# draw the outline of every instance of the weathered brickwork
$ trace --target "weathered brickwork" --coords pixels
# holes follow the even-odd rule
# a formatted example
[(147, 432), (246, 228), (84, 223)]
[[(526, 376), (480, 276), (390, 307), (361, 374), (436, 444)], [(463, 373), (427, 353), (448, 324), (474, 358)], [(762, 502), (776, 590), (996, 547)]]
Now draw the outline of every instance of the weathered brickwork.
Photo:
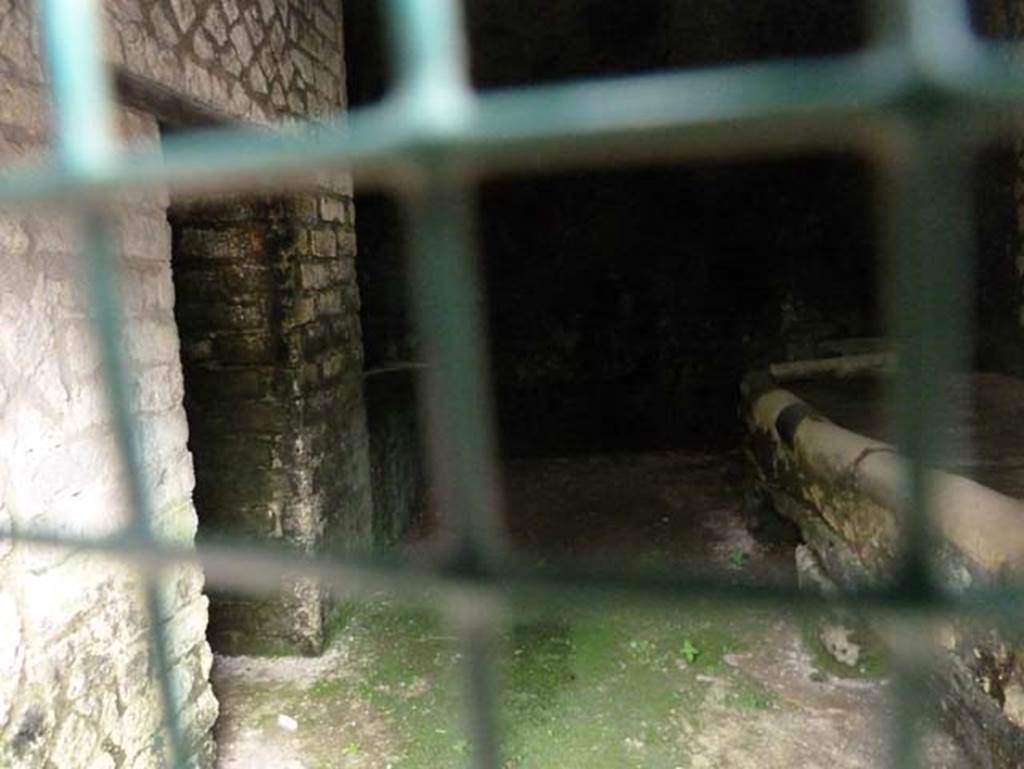
[(199, 0), (107, 0), (106, 6), (113, 24), (109, 48), (112, 60), (206, 104), (212, 104), (238, 118), (260, 122), (277, 121), (285, 118), (326, 117), (342, 107), (344, 75), (341, 40), (341, 3), (328, 0), (221, 0), (212, 3)]
[[(199, 386), (189, 407), (235, 388), (239, 401), (256, 405), (238, 428), (236, 445), (201, 445), (216, 423), (192, 434), (203, 481), (217, 472), (246, 492), (259, 468), (270, 466), (266, 490), (277, 517), (255, 525), (256, 507), (233, 507), (232, 530), (242, 522), (257, 536), (282, 538), (301, 548), (366, 542), (369, 529), (365, 427), (359, 388), (360, 342), (352, 263), (354, 248), (349, 182), (339, 177), (320, 194), (279, 203), (267, 245), (240, 237), (232, 242), (211, 240), (205, 258), (229, 264), (252, 251), (273, 256), (271, 267), (255, 276), (220, 274), (227, 296), (206, 306), (210, 352), (226, 370)], [(162, 765), (158, 701), (145, 616), (136, 578), (127, 570), (88, 556), (0, 543), (0, 767), (137, 769)], [(2, 216), (0, 234), (0, 525), (88, 536), (115, 532), (129, 516), (124, 489), (72, 236), (53, 211)], [(106, 46), (111, 64), (227, 119), (265, 125), (332, 116), (344, 107), (340, 3), (323, 0), (106, 0)], [(187, 545), (196, 537), (195, 477), (185, 408), (166, 193), (134, 197), (117, 208), (119, 277), (128, 318), (122, 342), (133, 371), (131, 395), (162, 535)], [(33, 2), (0, 0), (0, 164), (44, 152), (50, 137), (47, 90)], [(199, 766), (213, 764), (211, 729), (218, 707), (208, 681), (212, 656), (206, 640), (208, 604), (199, 572), (187, 568), (167, 574), (164, 626), (171, 639), (175, 695)], [(314, 648), (318, 642), (324, 603), (314, 587), (296, 586), (287, 624), (266, 623), (270, 643)], [(217, 490), (230, 485), (215, 478), (197, 491), (201, 519), (228, 514), (228, 505), (217, 506)], [(126, 136), (156, 140), (160, 131), (152, 114), (126, 111)], [(199, 362), (203, 346), (189, 344), (185, 359)], [(251, 280), (271, 285), (258, 299)], [(287, 607), (277, 600), (258, 621)], [(218, 232), (230, 234), (232, 226), (221, 221)]]
[[(107, 44), (110, 62), (237, 119), (262, 123), (309, 117), (328, 117), (344, 107), (344, 66), (341, 39), (341, 3), (323, 0), (106, 0)], [(37, 84), (44, 82), (34, 4), (27, 0), (3, 0), (0, 4), (0, 58), (6, 78)]]
[[(174, 263), (180, 295), (176, 311), (182, 336), (187, 402), (198, 479), (196, 499), (206, 534), (284, 541), (307, 553), (329, 548), (366, 546), (370, 543), (372, 507), (368, 490), (367, 439), (362, 394), (362, 367), (351, 199), (324, 191), (289, 198), (181, 204), (171, 211), (175, 234)], [(299, 582), (277, 598), (259, 601), (227, 596), (215, 598), (210, 637), (217, 649), (234, 652), (319, 651), (326, 601), (316, 588)]]

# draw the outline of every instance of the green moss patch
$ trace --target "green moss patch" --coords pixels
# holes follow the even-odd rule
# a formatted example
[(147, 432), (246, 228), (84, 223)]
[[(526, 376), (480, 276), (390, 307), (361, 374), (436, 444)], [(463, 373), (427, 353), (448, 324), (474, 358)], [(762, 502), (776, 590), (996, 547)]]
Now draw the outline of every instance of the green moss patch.
[[(700, 727), (712, 705), (715, 718), (734, 710), (736, 717), (777, 706), (775, 696), (753, 679), (726, 663), (726, 655), (744, 651), (755, 637), (758, 616), (714, 614), (697, 606), (685, 612), (656, 613), (618, 606), (569, 621), (548, 620), (514, 625), (500, 638), (499, 701), (505, 768), (514, 769), (549, 767), (608, 769), (627, 767), (676, 767), (688, 764), (687, 746), (679, 735)], [(359, 670), (351, 679), (317, 681), (309, 692), (314, 699), (344, 696), (346, 687), (356, 686), (355, 695), (368, 701), (389, 723), (389, 729), (401, 746), (404, 766), (410, 769), (464, 766), (469, 747), (461, 722), (458, 656), (451, 635), (435, 616), (378, 605), (355, 607), (346, 624), (345, 637)]]

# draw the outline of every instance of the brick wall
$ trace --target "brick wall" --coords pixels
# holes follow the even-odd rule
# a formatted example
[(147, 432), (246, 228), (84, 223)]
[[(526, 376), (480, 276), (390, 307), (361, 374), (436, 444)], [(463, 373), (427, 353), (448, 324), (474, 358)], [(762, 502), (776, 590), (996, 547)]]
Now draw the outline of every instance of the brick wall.
[[(0, 766), (101, 769), (160, 766), (158, 708), (144, 614), (132, 574), (92, 557), (0, 543)], [(127, 518), (127, 507), (100, 374), (96, 364), (73, 238), (53, 210), (39, 210), (0, 217), (0, 526), (90, 535), (114, 532)], [(280, 511), (280, 534), (302, 548), (326, 541), (364, 542), (368, 525), (350, 513), (366, 483), (365, 435), (358, 389), (359, 334), (350, 259), (329, 255), (330, 248), (350, 256), (354, 247), (347, 181), (341, 178), (323, 195), (296, 199), (282, 213), (295, 240), (286, 250), (289, 274), (269, 273), (274, 286), (274, 388), (288, 381), (300, 389), (289, 404), (287, 437), (276, 449), (294, 460), (287, 481), (295, 488)], [(231, 118), (269, 124), (332, 114), (344, 106), (340, 3), (309, 0), (107, 0), (107, 48), (111, 62), (172, 92)], [(154, 193), (118, 205), (118, 266), (129, 319), (122, 342), (132, 366), (132, 406), (142, 428), (143, 449), (162, 534), (184, 544), (193, 541), (197, 526), (177, 329), (166, 194)], [(44, 152), (49, 140), (47, 96), (33, 2), (0, 0), (0, 165)], [(167, 575), (167, 616), (159, 619), (171, 636), (176, 694), (199, 765), (211, 765), (214, 751), (210, 730), (218, 708), (207, 679), (212, 658), (205, 637), (208, 610), (200, 573), (185, 569)], [(260, 388), (261, 337), (239, 326), (237, 334), (217, 336), (216, 354), (250, 369), (233, 382)], [(133, 113), (125, 117), (126, 135), (156, 139), (159, 131), (152, 115)], [(226, 323), (246, 317), (245, 302), (232, 300), (209, 311)], [(321, 608), (312, 602), (308, 625), (314, 639)], [(248, 443), (237, 465), (260, 459)], [(322, 460), (328, 446), (341, 446), (328, 464)]]
[[(176, 312), (182, 336), (187, 405), (198, 479), (196, 501), (203, 523), (201, 536), (227, 535), (286, 542), (303, 552), (369, 545), (372, 507), (368, 490), (367, 439), (362, 396), (362, 368), (351, 198), (322, 190), (288, 198), (195, 202), (175, 206), (170, 217), (175, 231), (174, 264), (179, 296)], [(320, 650), (326, 602), (315, 587), (301, 582), (266, 600), (217, 595), (209, 635), (219, 651), (252, 653)]]

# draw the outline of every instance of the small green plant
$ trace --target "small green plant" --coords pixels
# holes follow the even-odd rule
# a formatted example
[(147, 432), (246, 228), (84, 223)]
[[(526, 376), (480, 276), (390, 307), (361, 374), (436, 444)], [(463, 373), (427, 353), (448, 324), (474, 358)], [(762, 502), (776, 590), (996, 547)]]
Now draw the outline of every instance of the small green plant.
[(689, 638), (683, 640), (683, 643), (681, 653), (686, 661), (691, 664), (700, 656), (701, 652), (692, 642)]
[(351, 742), (343, 749), (343, 753), (347, 755), (354, 756), (358, 755), (360, 752), (360, 746), (355, 742)]
[(732, 552), (730, 558), (730, 564), (735, 569), (742, 569), (746, 564), (750, 557), (750, 554), (741, 548), (736, 546)]

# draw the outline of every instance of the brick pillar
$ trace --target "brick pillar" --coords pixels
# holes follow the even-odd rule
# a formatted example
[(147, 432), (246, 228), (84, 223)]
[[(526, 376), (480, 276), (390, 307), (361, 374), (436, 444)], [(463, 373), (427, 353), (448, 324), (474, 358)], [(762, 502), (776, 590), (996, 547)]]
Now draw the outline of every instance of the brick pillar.
[[(196, 468), (195, 504), (200, 518), (199, 541), (224, 537), (283, 542), (307, 554), (330, 548), (362, 548), (370, 543), (372, 520), (362, 384), (362, 353), (354, 265), (355, 247), (350, 196), (326, 192), (291, 197), (176, 204), (170, 214), (174, 236), (174, 267), (191, 448)], [(322, 645), (327, 598), (317, 586), (298, 580), (272, 597), (213, 595), (209, 635), (214, 648), (224, 653), (316, 653)]]

